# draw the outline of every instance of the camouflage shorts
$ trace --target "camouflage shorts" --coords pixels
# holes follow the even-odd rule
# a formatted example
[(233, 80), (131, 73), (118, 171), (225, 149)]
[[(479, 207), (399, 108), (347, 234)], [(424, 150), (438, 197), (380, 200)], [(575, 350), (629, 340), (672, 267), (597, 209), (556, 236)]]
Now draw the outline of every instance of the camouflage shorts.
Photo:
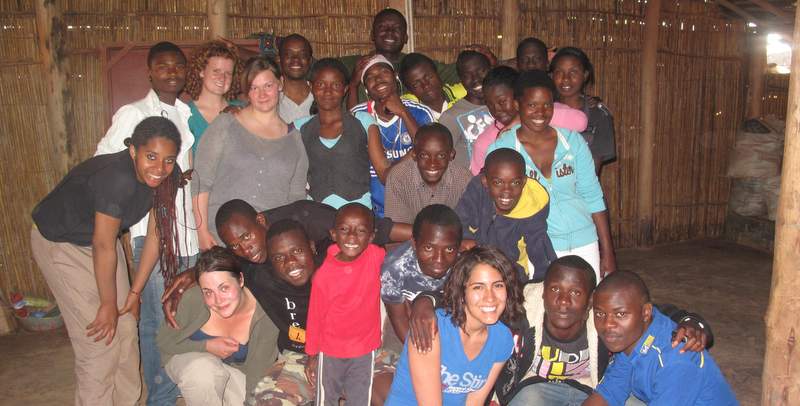
[[(254, 392), (257, 406), (309, 406), (314, 404), (315, 390), (306, 378), (305, 369), (309, 356), (291, 351), (284, 351), (273, 365), (267, 371), (263, 379), (257, 384)], [(374, 374), (394, 373), (394, 366), (398, 358), (398, 354), (390, 350), (379, 349), (376, 353)]]

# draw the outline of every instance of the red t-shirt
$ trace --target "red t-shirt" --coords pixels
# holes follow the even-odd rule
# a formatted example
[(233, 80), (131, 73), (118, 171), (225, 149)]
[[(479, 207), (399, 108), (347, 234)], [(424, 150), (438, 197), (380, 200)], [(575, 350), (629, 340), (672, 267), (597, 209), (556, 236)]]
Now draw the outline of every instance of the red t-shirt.
[(339, 358), (353, 358), (362, 356), (380, 347), (381, 343), (380, 292), (380, 268), (385, 255), (385, 250), (371, 243), (357, 259), (351, 262), (342, 262), (335, 258), (340, 251), (338, 245), (332, 244), (328, 249), (327, 256), (324, 262), (313, 277), (310, 302), (307, 321), (306, 354), (315, 355), (320, 352)]

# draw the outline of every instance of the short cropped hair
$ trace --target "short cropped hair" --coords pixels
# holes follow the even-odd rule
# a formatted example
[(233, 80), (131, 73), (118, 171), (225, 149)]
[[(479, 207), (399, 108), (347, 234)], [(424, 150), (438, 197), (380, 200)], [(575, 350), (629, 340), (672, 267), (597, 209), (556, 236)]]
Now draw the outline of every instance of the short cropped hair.
[(452, 135), (447, 127), (437, 122), (431, 122), (420, 127), (417, 131), (414, 142), (415, 146), (419, 144), (421, 138), (428, 135), (439, 134), (445, 139), (448, 146), (451, 150), (453, 147), (453, 140)]
[(245, 201), (240, 199), (233, 199), (221, 205), (216, 214), (215, 219), (215, 225), (217, 230), (221, 230), (225, 224), (229, 221), (234, 214), (238, 214), (255, 222), (258, 214), (254, 207)]
[(456, 212), (451, 208), (442, 204), (432, 204), (425, 207), (416, 215), (412, 228), (412, 235), (415, 240), (420, 238), (421, 230), (423, 224), (427, 224), (445, 227), (453, 227), (457, 232), (459, 243), (462, 239), (462, 224)]
[(489, 170), (489, 168), (502, 163), (511, 163), (521, 168), (522, 172), (526, 173), (526, 166), (525, 161), (521, 154), (514, 149), (506, 148), (500, 148), (489, 153), (486, 158), (483, 170), (486, 174)]
[(519, 76), (519, 72), (515, 69), (504, 65), (500, 65), (490, 70), (485, 77), (482, 84), (484, 91), (489, 88), (497, 86), (505, 86), (513, 91), (515, 82)]
[(547, 57), (547, 47), (545, 43), (541, 40), (537, 38), (533, 37), (527, 37), (518, 43), (516, 50), (516, 58), (520, 60), (522, 52), (526, 47), (532, 46), (536, 48), (544, 57), (545, 61)]
[(517, 79), (514, 86), (514, 97), (518, 100), (522, 97), (527, 89), (540, 87), (549, 90), (554, 99), (558, 93), (555, 85), (551, 77), (545, 71), (539, 70), (533, 70), (521, 73)]
[(147, 65), (150, 66), (155, 57), (160, 54), (165, 53), (169, 53), (173, 52), (181, 56), (186, 61), (186, 57), (183, 51), (175, 44), (167, 41), (163, 41), (156, 44), (151, 47), (148, 52), (147, 59)]
[(544, 279), (548, 281), (548, 275), (552, 275), (551, 271), (557, 268), (568, 268), (583, 271), (589, 283), (588, 292), (591, 293), (597, 283), (596, 275), (591, 265), (585, 260), (579, 256), (575, 255), (565, 255), (567, 256), (560, 257), (553, 261), (548, 268), (548, 271)]
[(642, 299), (643, 303), (647, 303), (651, 302), (651, 299), (649, 291), (646, 285), (639, 275), (630, 271), (618, 270), (605, 277), (600, 283), (595, 290), (595, 294), (602, 293), (608, 291), (616, 291), (624, 289), (631, 289)]

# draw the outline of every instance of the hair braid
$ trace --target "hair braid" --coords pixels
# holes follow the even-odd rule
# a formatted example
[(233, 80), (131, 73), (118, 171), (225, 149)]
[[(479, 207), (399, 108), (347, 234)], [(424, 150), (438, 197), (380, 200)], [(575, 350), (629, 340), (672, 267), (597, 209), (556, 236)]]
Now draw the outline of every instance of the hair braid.
[[(180, 250), (180, 239), (178, 231), (178, 222), (176, 216), (175, 202), (178, 189), (183, 187), (191, 177), (191, 169), (185, 173), (168, 176), (155, 190), (153, 207), (155, 215), (156, 227), (159, 239), (160, 265), (161, 272), (166, 286), (170, 285), (180, 266), (178, 259), (182, 256)], [(186, 228), (186, 212), (184, 211), (183, 223)], [(181, 204), (185, 206), (185, 194), (183, 194)]]

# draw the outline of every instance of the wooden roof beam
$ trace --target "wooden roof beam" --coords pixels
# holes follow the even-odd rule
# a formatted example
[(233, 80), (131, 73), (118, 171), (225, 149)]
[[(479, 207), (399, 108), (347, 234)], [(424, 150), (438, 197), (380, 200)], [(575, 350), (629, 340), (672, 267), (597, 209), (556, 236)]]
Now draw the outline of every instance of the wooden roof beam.
[(764, 10), (776, 16), (782, 21), (787, 24), (792, 24), (792, 16), (782, 10), (779, 9), (768, 1), (766, 0), (751, 0), (749, 1)]
[(743, 18), (745, 21), (756, 23), (759, 29), (767, 30), (776, 32), (787, 38), (792, 38), (793, 33), (791, 27), (783, 26), (776, 26), (754, 16), (745, 10), (727, 0), (716, 0), (717, 5), (724, 7)]

